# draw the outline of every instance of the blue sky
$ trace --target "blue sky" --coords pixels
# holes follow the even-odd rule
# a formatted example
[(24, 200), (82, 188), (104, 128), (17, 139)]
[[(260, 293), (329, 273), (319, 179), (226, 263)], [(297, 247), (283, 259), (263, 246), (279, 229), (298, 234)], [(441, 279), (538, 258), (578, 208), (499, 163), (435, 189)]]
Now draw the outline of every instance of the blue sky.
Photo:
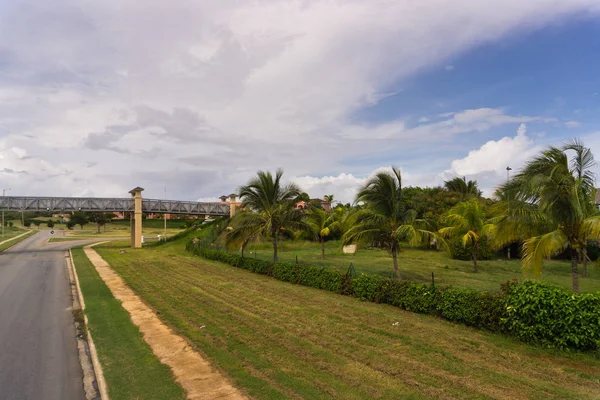
[(186, 199), (212, 199), (235, 190), (260, 169), (284, 168), (286, 178), (295, 181), (316, 198), (331, 193), (344, 202), (352, 200), (357, 188), (374, 172), (393, 164), (401, 167), (406, 185), (436, 186), (457, 175), (478, 180), (487, 195), (505, 178), (506, 164), (516, 170), (545, 146), (579, 136), (600, 156), (600, 76), (597, 72), (600, 59), (600, 3), (596, 0), (505, 0), (501, 2), (426, 0), (421, 1), (351, 0), (312, 1), (260, 0), (251, 3), (235, 0), (201, 2), (112, 0), (96, 3), (56, 0), (50, 4), (31, 0), (0, 0), (0, 182), (16, 195), (66, 195), (125, 196), (131, 187), (144, 186), (148, 197), (162, 197), (165, 184), (171, 197)]

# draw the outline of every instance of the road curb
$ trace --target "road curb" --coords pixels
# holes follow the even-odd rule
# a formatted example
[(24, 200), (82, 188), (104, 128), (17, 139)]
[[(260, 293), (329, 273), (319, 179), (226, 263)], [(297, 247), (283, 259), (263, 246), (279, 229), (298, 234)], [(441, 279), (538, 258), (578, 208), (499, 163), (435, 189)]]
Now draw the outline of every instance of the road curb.
[[(110, 400), (106, 383), (93, 339), (88, 327), (88, 319), (84, 312), (83, 316), (85, 323), (85, 327), (89, 352), (84, 352), (83, 357), (80, 349), (80, 360), (82, 364), (82, 368), (84, 375), (84, 387), (88, 400), (93, 400), (97, 399), (106, 400)], [(75, 264), (73, 260), (71, 249), (68, 249), (68, 260), (69, 270), (74, 286), (74, 290), (77, 294), (73, 298), (74, 305), (78, 302), (80, 310), (85, 311), (85, 304), (78, 277)], [(91, 361), (91, 367), (83, 364), (89, 363), (88, 356)], [(92, 383), (88, 380), (92, 377)], [(92, 385), (94, 381), (97, 385)]]

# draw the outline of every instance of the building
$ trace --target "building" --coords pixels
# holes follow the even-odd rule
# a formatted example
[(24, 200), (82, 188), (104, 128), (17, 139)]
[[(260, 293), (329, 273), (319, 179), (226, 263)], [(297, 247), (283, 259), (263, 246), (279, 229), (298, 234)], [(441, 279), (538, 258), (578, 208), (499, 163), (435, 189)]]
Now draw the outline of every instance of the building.
[(310, 199), (309, 202), (299, 201), (301, 202), (296, 203), (295, 208), (298, 209), (304, 209), (308, 208), (311, 204), (317, 204), (321, 206), (325, 211), (330, 211), (331, 205), (330, 203), (322, 199), (316, 198), (314, 199)]
[(599, 211), (600, 209), (600, 188), (598, 188), (597, 191), (595, 199), (595, 203)]

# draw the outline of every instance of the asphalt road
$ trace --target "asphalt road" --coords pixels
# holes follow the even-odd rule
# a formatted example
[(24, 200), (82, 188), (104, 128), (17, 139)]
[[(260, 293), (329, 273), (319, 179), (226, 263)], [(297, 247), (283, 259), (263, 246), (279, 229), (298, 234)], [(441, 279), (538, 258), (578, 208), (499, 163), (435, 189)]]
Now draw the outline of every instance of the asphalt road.
[(76, 400), (85, 399), (73, 320), (70, 309), (71, 305), (71, 295), (64, 251), (75, 243), (46, 243), (50, 232), (42, 231), (0, 254), (0, 400)]

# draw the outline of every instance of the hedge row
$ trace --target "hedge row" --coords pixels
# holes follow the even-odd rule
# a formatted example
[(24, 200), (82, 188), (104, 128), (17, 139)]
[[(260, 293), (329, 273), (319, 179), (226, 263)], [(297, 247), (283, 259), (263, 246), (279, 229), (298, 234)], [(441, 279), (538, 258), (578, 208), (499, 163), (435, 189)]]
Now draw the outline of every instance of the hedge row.
[(528, 282), (519, 285), (514, 281), (503, 285), (499, 293), (480, 292), (475, 290), (450, 287), (442, 287), (363, 274), (353, 277), (329, 268), (301, 265), (279, 262), (275, 263), (249, 258), (199, 246), (190, 240), (185, 249), (207, 259), (218, 261), (283, 281), (356, 297), (363, 300), (392, 305), (408, 311), (439, 316), (450, 321), (490, 331), (508, 333), (526, 342), (563, 349), (600, 350), (600, 294), (572, 294), (561, 288), (545, 284)]

